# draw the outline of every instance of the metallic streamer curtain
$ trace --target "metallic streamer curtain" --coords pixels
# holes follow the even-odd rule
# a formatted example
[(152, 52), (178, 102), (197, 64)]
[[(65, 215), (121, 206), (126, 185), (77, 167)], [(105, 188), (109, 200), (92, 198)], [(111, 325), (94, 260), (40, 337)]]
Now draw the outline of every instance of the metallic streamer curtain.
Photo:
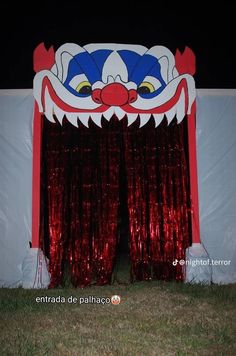
[(42, 196), (41, 231), (42, 239), (41, 244), (49, 258), (50, 264), (51, 282), (50, 287), (61, 286), (63, 277), (67, 274), (74, 286), (84, 287), (93, 283), (100, 285), (106, 284), (110, 282), (116, 252), (117, 238), (117, 232), (119, 184), (119, 172), (120, 152), (119, 133), (112, 123), (100, 129), (95, 124), (91, 124), (89, 130), (81, 125), (78, 129), (67, 122), (64, 122), (62, 126), (44, 120), (42, 155)]
[(189, 194), (189, 187), (186, 137), (186, 120), (179, 124), (175, 122), (168, 125), (165, 119), (156, 129), (148, 123), (141, 129), (134, 126), (125, 132), (126, 138), (125, 158), (128, 186), (128, 204), (130, 227), (130, 254), (133, 280), (149, 280), (153, 278), (167, 280), (184, 280), (182, 266), (178, 263), (175, 267), (172, 261), (185, 259), (185, 249), (190, 245), (190, 228), (191, 214)]
[[(60, 286), (66, 274), (74, 286), (84, 287), (94, 283), (100, 285), (110, 283), (118, 246), (118, 230), (120, 189), (127, 189), (127, 201), (129, 216), (129, 249), (133, 280), (168, 279), (183, 280), (182, 266), (173, 266), (173, 259), (184, 259), (185, 249), (190, 244), (190, 219), (189, 188), (185, 141), (186, 123), (167, 125), (165, 120), (156, 130), (152, 121), (140, 129), (138, 122), (127, 128), (127, 120), (118, 121), (114, 118), (109, 122), (102, 120), (102, 129), (90, 122), (89, 129), (81, 125), (77, 129), (64, 119), (63, 126), (44, 120), (42, 152), (41, 203), (41, 245), (50, 261), (51, 287)], [(120, 179), (121, 174), (126, 175), (127, 186), (122, 185)]]

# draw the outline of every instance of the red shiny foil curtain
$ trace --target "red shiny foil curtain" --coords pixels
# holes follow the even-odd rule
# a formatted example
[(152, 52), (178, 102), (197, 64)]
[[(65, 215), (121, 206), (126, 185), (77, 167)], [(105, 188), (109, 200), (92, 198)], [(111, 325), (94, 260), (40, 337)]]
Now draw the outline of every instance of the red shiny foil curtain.
[(110, 282), (116, 252), (117, 236), (117, 223), (119, 187), (119, 167), (120, 155), (119, 140), (120, 136), (112, 123), (101, 129), (92, 123), (90, 129), (81, 125), (78, 129), (66, 121), (62, 126), (44, 120), (42, 155), (42, 210), (42, 242), (50, 261), (51, 287), (61, 285), (66, 273), (73, 285), (83, 287), (93, 283), (100, 285), (106, 284)]
[(156, 130), (149, 124), (140, 129), (133, 127), (125, 131), (125, 160), (127, 176), (128, 202), (130, 229), (130, 255), (133, 280), (149, 280), (154, 279), (173, 280), (183, 280), (184, 277), (181, 264), (172, 264), (176, 260), (185, 259), (185, 250), (191, 242), (190, 232), (191, 211), (190, 206), (186, 135), (186, 121), (178, 125), (174, 122), (168, 126), (165, 120)]
[[(81, 125), (77, 129), (64, 119), (63, 126), (44, 120), (42, 152), (41, 200), (41, 245), (50, 261), (51, 287), (61, 286), (66, 275), (74, 286), (84, 287), (94, 283), (101, 285), (110, 283), (114, 266), (118, 244), (118, 230), (120, 189), (126, 189), (127, 202), (129, 215), (129, 244), (132, 280), (167, 279), (183, 280), (182, 266), (173, 266), (174, 259), (185, 259), (185, 248), (190, 244), (190, 214), (188, 172), (185, 141), (186, 123), (167, 125), (166, 120), (155, 130), (153, 121), (139, 129), (139, 121), (127, 128), (127, 119), (120, 121), (114, 118), (109, 122), (102, 120), (102, 129), (90, 122), (89, 129)], [(120, 174), (126, 174), (127, 186), (121, 185)], [(121, 166), (126, 168), (121, 171)]]

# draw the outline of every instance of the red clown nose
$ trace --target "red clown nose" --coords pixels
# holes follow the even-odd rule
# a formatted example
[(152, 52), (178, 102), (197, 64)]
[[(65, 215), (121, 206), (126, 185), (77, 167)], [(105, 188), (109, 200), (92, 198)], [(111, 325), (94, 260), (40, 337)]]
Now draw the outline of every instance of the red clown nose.
[(121, 106), (130, 103), (134, 102), (137, 98), (137, 94), (136, 90), (133, 89), (129, 90), (123, 85), (119, 83), (111, 83), (106, 86), (102, 89), (95, 89), (92, 94), (92, 97), (94, 101), (98, 103), (102, 103), (108, 106)]

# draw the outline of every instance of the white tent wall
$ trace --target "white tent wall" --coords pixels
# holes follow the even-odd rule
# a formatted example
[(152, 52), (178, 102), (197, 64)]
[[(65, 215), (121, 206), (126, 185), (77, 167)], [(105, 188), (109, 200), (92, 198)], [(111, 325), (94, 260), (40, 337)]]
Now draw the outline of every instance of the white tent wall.
[[(213, 259), (212, 272), (212, 282), (221, 284), (236, 283), (236, 190), (235, 186), (236, 178), (236, 90), (210, 89), (199, 89), (197, 97), (197, 144), (198, 166), (199, 199), (200, 211), (200, 234), (202, 242), (212, 261)], [(220, 261), (224, 261), (222, 266)]]
[[(202, 242), (210, 258), (214, 261), (231, 261), (226, 265), (220, 265), (212, 266), (212, 282), (217, 283), (236, 283), (236, 191), (235, 187), (236, 173), (236, 90), (216, 90), (198, 89), (197, 94), (197, 144), (201, 235)], [(0, 90), (0, 240), (0, 287), (16, 287), (22, 285), (22, 264), (29, 251), (29, 241), (31, 241), (31, 204), (32, 176), (32, 121), (34, 100), (32, 90)]]
[(31, 239), (31, 214), (32, 162), (32, 121), (34, 101), (32, 93), (32, 90), (1, 90), (0, 93), (0, 286), (13, 287), (21, 285), (22, 281), (22, 272), (21, 265), (27, 253)]

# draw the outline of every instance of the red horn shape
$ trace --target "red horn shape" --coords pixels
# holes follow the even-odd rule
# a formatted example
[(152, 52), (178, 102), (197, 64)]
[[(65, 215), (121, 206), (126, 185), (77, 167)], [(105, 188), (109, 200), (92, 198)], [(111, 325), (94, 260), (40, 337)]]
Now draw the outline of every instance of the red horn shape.
[(44, 44), (42, 41), (35, 49), (33, 55), (33, 66), (34, 70), (36, 73), (42, 70), (48, 69), (52, 69), (51, 68), (55, 62), (55, 54), (54, 50), (52, 46), (49, 49), (49, 50), (46, 49)]

